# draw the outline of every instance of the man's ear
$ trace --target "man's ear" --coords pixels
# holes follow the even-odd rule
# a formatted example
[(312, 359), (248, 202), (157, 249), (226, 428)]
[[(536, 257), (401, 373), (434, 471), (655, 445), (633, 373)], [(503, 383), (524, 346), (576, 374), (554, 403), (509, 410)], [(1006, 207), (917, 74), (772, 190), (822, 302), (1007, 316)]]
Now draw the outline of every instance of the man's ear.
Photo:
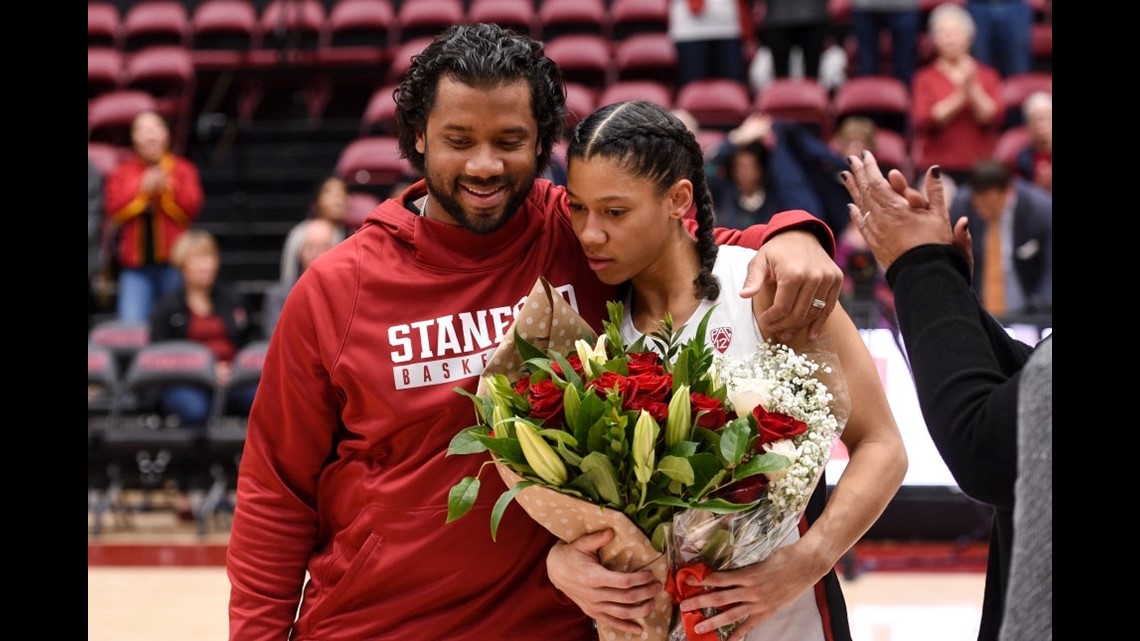
[(681, 179), (674, 183), (667, 194), (671, 217), (680, 220), (689, 212), (693, 205), (693, 185), (691, 181), (687, 179)]

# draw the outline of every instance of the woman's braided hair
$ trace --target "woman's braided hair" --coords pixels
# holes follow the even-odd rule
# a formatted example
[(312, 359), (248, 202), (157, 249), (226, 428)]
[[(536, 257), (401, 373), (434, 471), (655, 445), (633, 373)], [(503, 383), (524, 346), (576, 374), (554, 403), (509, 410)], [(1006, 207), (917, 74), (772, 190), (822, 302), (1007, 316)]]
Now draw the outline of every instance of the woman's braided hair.
[(713, 237), (715, 210), (705, 173), (703, 152), (693, 133), (668, 109), (650, 101), (635, 100), (614, 103), (601, 108), (579, 122), (572, 133), (567, 153), (567, 167), (577, 159), (604, 158), (614, 162), (632, 175), (652, 181), (656, 187), (658, 196), (662, 195), (679, 179), (689, 179), (692, 183), (698, 224), (696, 233), (700, 270), (694, 282), (697, 297), (716, 300), (721, 285), (712, 272), (717, 253), (717, 246)]

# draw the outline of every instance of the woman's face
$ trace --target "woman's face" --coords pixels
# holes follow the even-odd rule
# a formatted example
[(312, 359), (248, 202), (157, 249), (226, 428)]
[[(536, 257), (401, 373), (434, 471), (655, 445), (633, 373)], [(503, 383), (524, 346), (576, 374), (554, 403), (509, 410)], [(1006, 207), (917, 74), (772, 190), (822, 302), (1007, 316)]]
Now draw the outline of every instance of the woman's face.
[(346, 219), (348, 207), (348, 196), (345, 184), (339, 180), (329, 180), (324, 183), (317, 196), (316, 208), (318, 217), (335, 222), (340, 222)]
[(956, 60), (968, 55), (972, 43), (968, 27), (961, 19), (952, 15), (946, 15), (933, 26), (932, 33), (932, 39), (939, 56), (949, 60)]
[(182, 266), (183, 280), (188, 287), (211, 288), (214, 284), (219, 270), (220, 262), (218, 254), (205, 248), (195, 250), (187, 255)]
[(659, 193), (655, 184), (647, 179), (635, 176), (610, 159), (596, 158), (591, 159), (573, 158), (568, 167), (567, 189), (572, 225), (586, 255), (590, 266), (604, 283), (617, 284), (629, 280), (663, 260), (665, 245), (672, 239), (681, 218), (692, 202), (692, 186), (689, 180), (679, 180), (664, 194)]
[(763, 169), (757, 156), (748, 150), (739, 150), (731, 157), (733, 182), (738, 191), (746, 194), (751, 193), (761, 188), (763, 177)]

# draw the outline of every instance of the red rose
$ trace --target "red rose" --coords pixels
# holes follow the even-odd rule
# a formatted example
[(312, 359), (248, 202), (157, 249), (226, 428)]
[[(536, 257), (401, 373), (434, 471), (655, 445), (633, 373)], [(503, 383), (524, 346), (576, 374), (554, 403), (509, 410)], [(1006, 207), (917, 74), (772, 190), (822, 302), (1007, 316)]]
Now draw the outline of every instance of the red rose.
[(756, 445), (757, 451), (761, 451), (761, 445), (784, 439), (792, 438), (805, 432), (807, 428), (806, 423), (781, 413), (771, 412), (766, 411), (762, 405), (757, 405), (753, 410), (752, 415), (758, 425), (759, 437)]
[(656, 401), (664, 402), (668, 397), (672, 389), (672, 376), (665, 374), (658, 374), (646, 372), (628, 377), (635, 383), (638, 397), (646, 397)]
[(514, 386), (514, 391), (520, 395), (526, 397), (530, 382), (529, 377), (523, 377), (516, 382)]
[(636, 382), (632, 379), (610, 371), (605, 371), (589, 385), (594, 387), (597, 394), (604, 398), (608, 390), (616, 387), (624, 399), (630, 399), (637, 395), (637, 389)]
[(548, 420), (560, 416), (563, 410), (563, 392), (550, 379), (545, 379), (530, 386), (526, 391), (526, 397), (530, 405), (530, 417), (537, 419)]
[(656, 352), (637, 352), (628, 354), (628, 369), (631, 376), (645, 373), (660, 374), (664, 374), (664, 370), (661, 364), (661, 360)]
[(756, 474), (735, 482), (715, 493), (714, 496), (736, 504), (745, 504), (753, 502), (761, 498), (768, 486), (768, 478), (763, 474)]
[[(727, 414), (722, 404), (718, 399), (694, 392), (690, 397), (692, 419), (697, 425), (709, 429), (716, 429), (728, 423)], [(706, 413), (697, 418), (698, 413), (702, 411)]]
[(667, 419), (668, 411), (668, 405), (663, 402), (651, 399), (650, 397), (644, 395), (640, 395), (623, 403), (623, 409), (635, 411), (645, 410), (656, 420), (661, 424)]

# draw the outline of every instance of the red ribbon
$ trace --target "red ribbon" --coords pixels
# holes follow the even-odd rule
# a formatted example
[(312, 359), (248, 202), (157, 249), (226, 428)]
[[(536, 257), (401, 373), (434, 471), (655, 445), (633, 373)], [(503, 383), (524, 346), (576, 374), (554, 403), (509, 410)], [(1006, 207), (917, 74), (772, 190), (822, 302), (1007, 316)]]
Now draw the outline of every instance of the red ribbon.
[[(680, 568), (674, 571), (670, 570), (666, 583), (666, 591), (671, 595), (674, 604), (678, 604), (682, 601), (691, 597), (697, 596), (706, 590), (701, 584), (710, 570), (705, 564), (699, 562), (693, 565)], [(704, 633), (695, 632), (695, 626), (705, 620), (705, 615), (699, 610), (681, 612), (681, 618), (689, 641), (720, 641), (715, 631)], [(690, 585), (687, 581), (691, 578), (695, 578), (697, 585)]]

